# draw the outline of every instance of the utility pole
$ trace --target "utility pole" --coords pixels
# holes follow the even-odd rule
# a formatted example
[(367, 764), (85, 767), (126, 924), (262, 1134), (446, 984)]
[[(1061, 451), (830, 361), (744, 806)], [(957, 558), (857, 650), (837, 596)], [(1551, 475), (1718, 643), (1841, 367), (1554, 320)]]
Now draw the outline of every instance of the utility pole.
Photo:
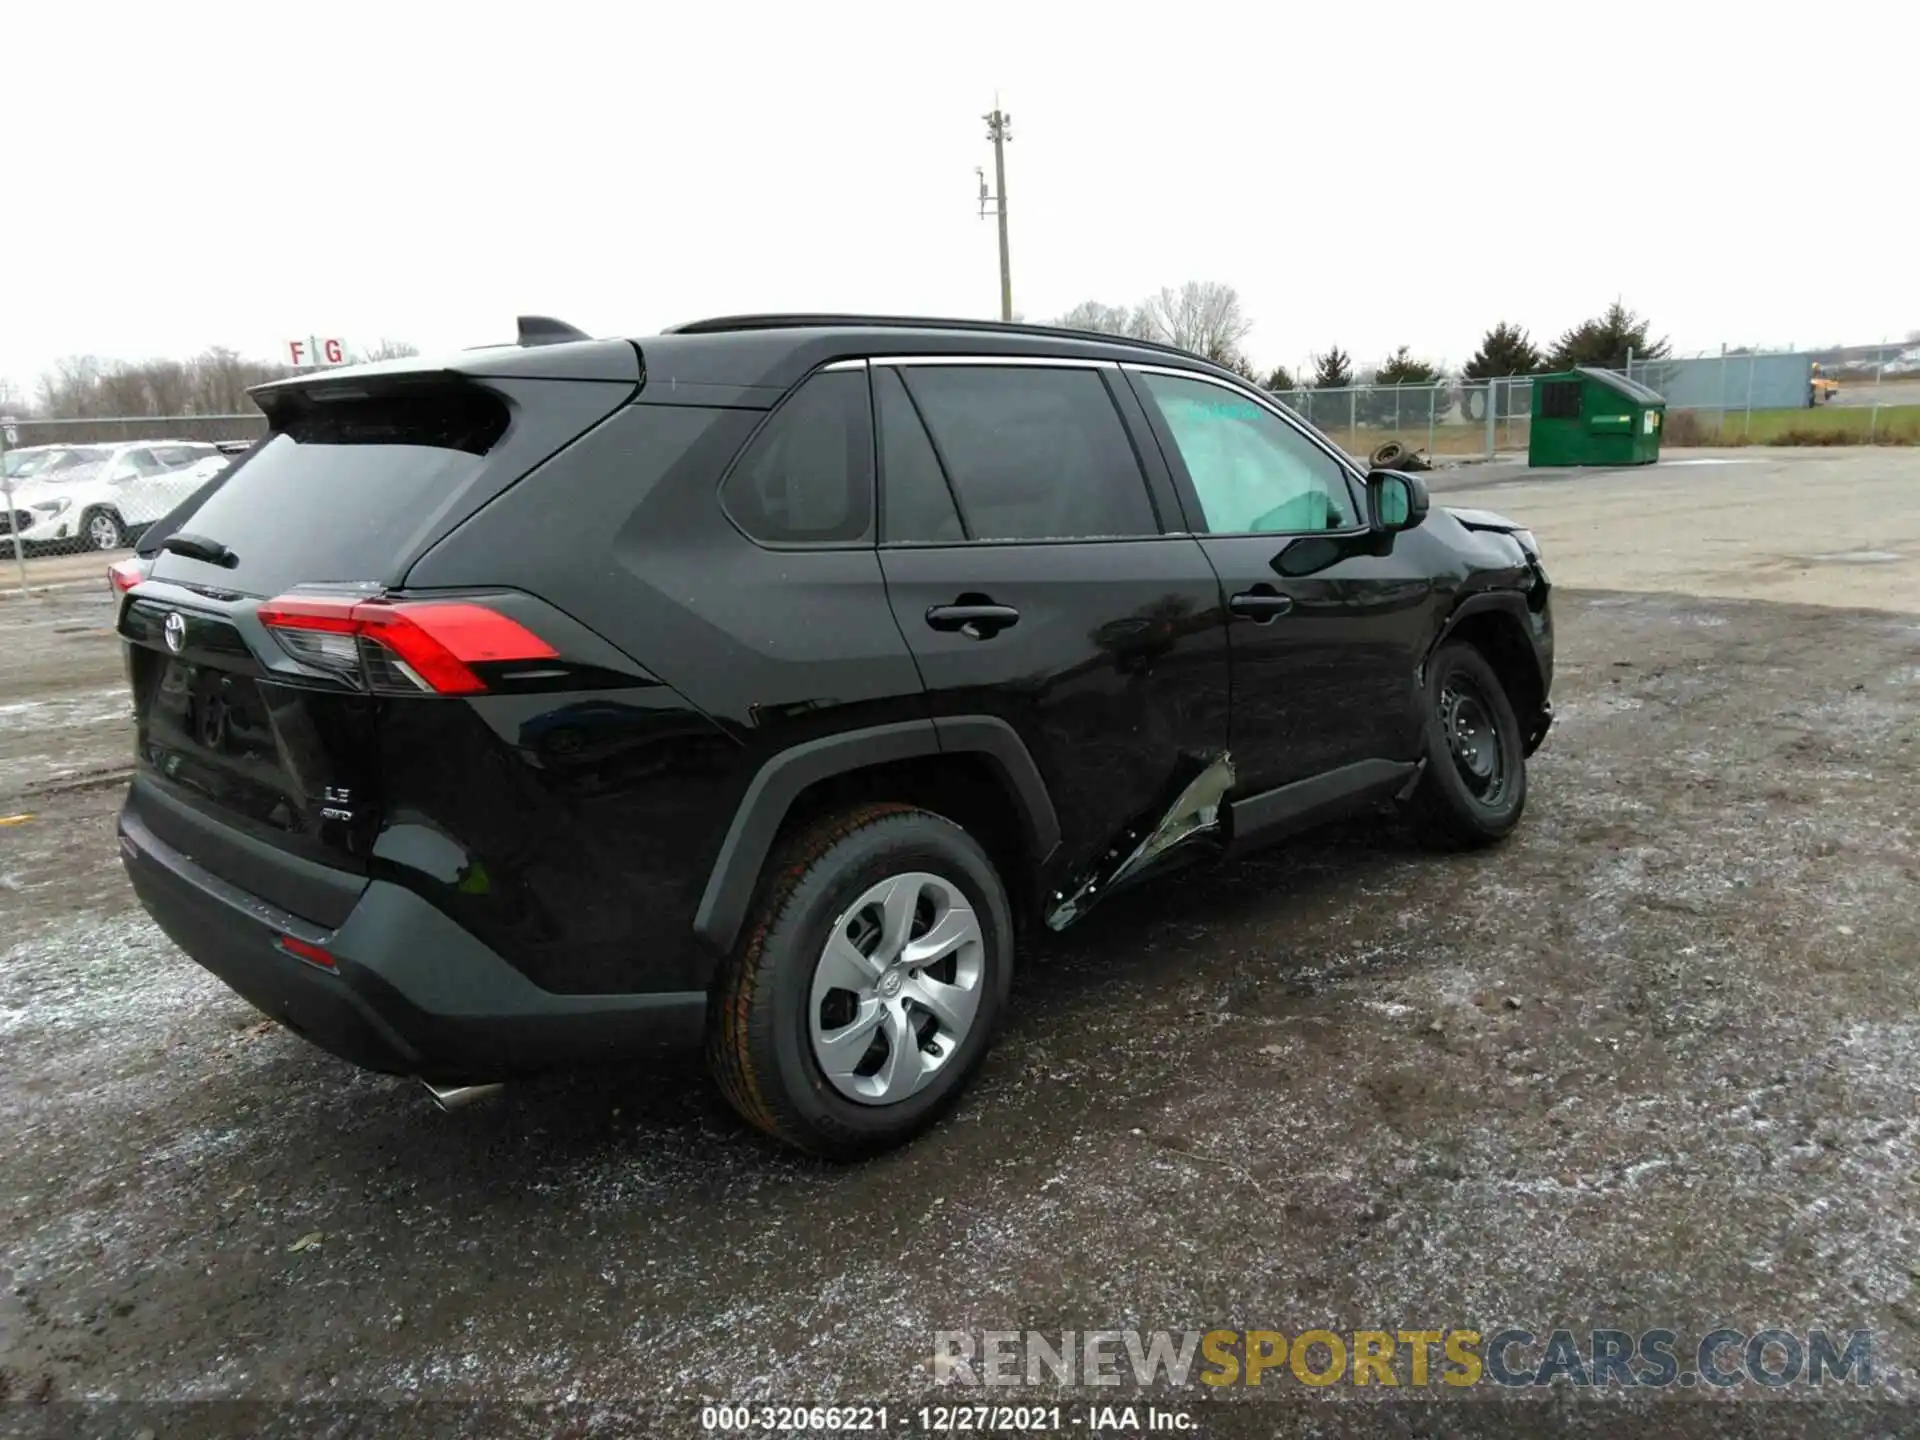
[(996, 96), (996, 107), (984, 117), (988, 125), (988, 138), (994, 143), (995, 193), (988, 195), (984, 175), (980, 174), (981, 216), (985, 218), (987, 202), (992, 201), (998, 222), (998, 234), (1002, 322), (1011, 322), (1013, 317), (1012, 304), (1004, 152), (1004, 144), (1011, 140), (1010, 115), (999, 109)]
[[(12, 512), (14, 482), (5, 475), (4, 464), (6, 450), (17, 443), (17, 423), (14, 415), (0, 416), (0, 507)], [(28, 595), (29, 587), (23, 545), (15, 515), (9, 514), (9, 527), (12, 539), (12, 550), (18, 573), (19, 590), (23, 598)]]

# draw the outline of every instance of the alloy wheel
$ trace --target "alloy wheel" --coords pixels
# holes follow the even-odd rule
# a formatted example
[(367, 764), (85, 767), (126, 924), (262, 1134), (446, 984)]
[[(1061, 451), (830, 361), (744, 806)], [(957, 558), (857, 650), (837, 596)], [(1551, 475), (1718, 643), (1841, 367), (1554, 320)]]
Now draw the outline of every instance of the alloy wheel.
[(88, 537), (94, 548), (103, 551), (119, 548), (121, 541), (121, 532), (118, 524), (110, 514), (96, 514), (89, 520), (87, 529)]

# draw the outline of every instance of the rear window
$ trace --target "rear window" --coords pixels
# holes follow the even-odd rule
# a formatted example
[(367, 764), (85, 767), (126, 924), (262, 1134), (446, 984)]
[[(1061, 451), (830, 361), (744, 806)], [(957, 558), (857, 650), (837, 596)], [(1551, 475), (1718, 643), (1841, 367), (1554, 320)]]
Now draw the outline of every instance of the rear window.
[(474, 386), (442, 386), (394, 396), (323, 400), (302, 396), (284, 398), (274, 407), (272, 435), (256, 449), (238, 460), (180, 528), (224, 543), (238, 559), (231, 570), (172, 554), (162, 556), (156, 574), (257, 594), (273, 594), (297, 583), (384, 580), (424, 526), (474, 480), (508, 427), (508, 408), (498, 396)]
[(168, 468), (180, 468), (191, 464), (213, 452), (211, 446), (201, 445), (157, 446), (153, 453), (161, 464)]

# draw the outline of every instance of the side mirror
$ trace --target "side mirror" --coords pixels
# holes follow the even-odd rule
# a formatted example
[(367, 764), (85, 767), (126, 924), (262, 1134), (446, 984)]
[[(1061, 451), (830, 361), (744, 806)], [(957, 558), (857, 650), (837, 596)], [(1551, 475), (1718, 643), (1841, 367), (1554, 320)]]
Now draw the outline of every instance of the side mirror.
[(1390, 534), (1414, 528), (1421, 524), (1428, 514), (1430, 503), (1426, 484), (1416, 476), (1396, 471), (1375, 470), (1366, 477), (1370, 527), (1377, 532)]

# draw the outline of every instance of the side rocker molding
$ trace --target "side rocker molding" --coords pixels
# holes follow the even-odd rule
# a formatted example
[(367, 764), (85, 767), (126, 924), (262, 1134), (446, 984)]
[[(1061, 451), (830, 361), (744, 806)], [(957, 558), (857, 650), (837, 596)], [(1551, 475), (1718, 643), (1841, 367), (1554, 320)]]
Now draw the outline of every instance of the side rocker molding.
[(1349, 809), (1406, 791), (1421, 773), (1419, 764), (1375, 758), (1349, 764), (1279, 787), (1228, 802), (1232, 851), (1238, 853), (1270, 842)]
[(966, 716), (903, 722), (857, 730), (802, 743), (771, 756), (753, 777), (725, 835), (694, 918), (694, 932), (703, 941), (724, 952), (734, 946), (772, 844), (795, 800), (809, 787), (825, 779), (878, 765), (946, 753), (982, 753), (995, 760), (1006, 776), (1036, 857), (1047, 857), (1059, 843), (1059, 822), (1046, 787), (1025, 745), (1010, 725), (994, 717)]

